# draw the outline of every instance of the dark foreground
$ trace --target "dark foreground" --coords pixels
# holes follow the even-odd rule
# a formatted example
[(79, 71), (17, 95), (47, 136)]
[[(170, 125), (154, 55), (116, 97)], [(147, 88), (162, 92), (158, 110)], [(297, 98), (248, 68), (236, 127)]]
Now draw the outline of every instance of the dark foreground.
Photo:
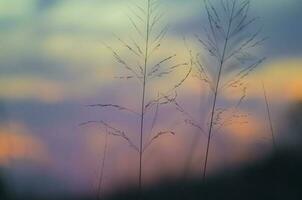
[[(252, 166), (239, 170), (220, 175), (207, 181), (205, 185), (202, 180), (189, 180), (185, 183), (182, 181), (167, 181), (157, 185), (142, 192), (140, 199), (147, 200), (198, 200), (196, 199), (217, 200), (263, 200), (302, 200), (302, 157), (301, 152), (296, 152), (296, 153), (284, 151), (275, 155), (263, 162), (257, 163)], [(41, 200), (46, 198), (38, 198), (31, 195), (18, 198), (8, 192), (3, 183), (0, 183), (0, 200)], [(109, 200), (127, 200), (137, 199), (137, 191), (133, 190), (128, 190), (107, 198)], [(92, 197), (78, 197), (74, 198), (68, 197), (56, 198), (52, 199), (50, 196), (49, 200), (84, 200), (97, 199)]]

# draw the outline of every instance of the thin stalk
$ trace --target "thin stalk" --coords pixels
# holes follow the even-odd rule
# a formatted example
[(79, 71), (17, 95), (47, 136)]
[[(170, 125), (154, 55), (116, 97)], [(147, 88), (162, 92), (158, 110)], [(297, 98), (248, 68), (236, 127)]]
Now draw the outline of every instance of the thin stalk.
[(262, 82), (263, 91), (266, 107), (267, 115), (269, 123), (270, 130), (272, 139), (273, 147), (276, 151), (276, 143), (274, 130), (272, 122), (271, 113), (270, 109), (268, 96), (266, 90), (263, 80)]
[(101, 166), (101, 170), (100, 174), (99, 181), (97, 189), (97, 200), (100, 200), (102, 195), (103, 178), (104, 176), (104, 170), (107, 154), (108, 138), (108, 133), (106, 133), (105, 138), (105, 142), (103, 156)]
[(142, 95), (141, 108), (140, 127), (140, 139), (139, 158), (139, 194), (141, 194), (142, 184), (142, 167), (143, 147), (143, 138), (144, 128), (145, 108), (145, 100), (146, 92), (147, 72), (148, 61), (149, 47), (149, 43), (150, 15), (150, 0), (148, 0), (147, 3), (147, 17), (146, 32), (145, 49), (144, 68), (143, 82), (142, 89)]
[(209, 152), (211, 142), (212, 130), (213, 132), (214, 117), (217, 101), (219, 86), (220, 86), (220, 82), (222, 75), (222, 71), (224, 63), (226, 53), (229, 40), (232, 23), (233, 19), (233, 15), (235, 3), (233, 6), (231, 16), (229, 21), (227, 33), (223, 49), (222, 56), (220, 60), (219, 70), (215, 88), (214, 90), (214, 94), (213, 105), (211, 110), (211, 114), (209, 130), (208, 135), (206, 150), (205, 159), (203, 170), (203, 182), (204, 180), (205, 182), (207, 169)]

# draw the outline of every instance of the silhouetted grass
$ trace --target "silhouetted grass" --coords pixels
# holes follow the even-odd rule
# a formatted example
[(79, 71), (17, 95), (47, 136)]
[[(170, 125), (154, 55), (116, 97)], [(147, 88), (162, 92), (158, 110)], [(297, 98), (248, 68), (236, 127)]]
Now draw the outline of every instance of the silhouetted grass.
[[(248, 88), (246, 82), (246, 77), (258, 67), (266, 58), (258, 58), (252, 55), (252, 50), (262, 44), (267, 38), (262, 38), (258, 39), (262, 29), (254, 27), (258, 19), (257, 17), (253, 18), (249, 18), (250, 4), (250, 0), (228, 0), (214, 1), (204, 0), (203, 2), (207, 20), (207, 25), (204, 29), (202, 37), (195, 35), (197, 40), (208, 55), (207, 58), (210, 62), (206, 64), (201, 61), (202, 53), (194, 53), (190, 50), (191, 61), (197, 70), (195, 76), (204, 84), (206, 84), (213, 97), (211, 103), (209, 114), (209, 121), (205, 129), (203, 123), (190, 117), (186, 120), (187, 124), (191, 125), (199, 130), (201, 133), (196, 135), (195, 141), (199, 140), (200, 135), (206, 133), (207, 139), (205, 153), (205, 159), (203, 163), (203, 178), (206, 179), (212, 136), (214, 131), (219, 131), (224, 127), (233, 124), (237, 121), (248, 117), (248, 115), (243, 115), (239, 113), (239, 107), (247, 97), (246, 93)], [(243, 93), (234, 106), (225, 108), (218, 105), (218, 101), (222, 98), (219, 95), (229, 89), (235, 89), (239, 90)], [(196, 148), (197, 142), (193, 143), (191, 152)], [(226, 113), (230, 114), (228, 118), (223, 117)], [(192, 153), (189, 156), (188, 163), (192, 158)]]
[[(175, 135), (174, 130), (162, 130), (155, 132), (154, 127), (158, 122), (157, 120), (160, 107), (170, 104), (177, 95), (176, 91), (184, 82), (188, 77), (192, 69), (188, 63), (178, 63), (175, 61), (176, 55), (174, 54), (163, 58), (159, 58), (153, 55), (163, 47), (162, 42), (168, 30), (168, 25), (162, 26), (160, 22), (165, 14), (160, 8), (160, 1), (156, 0), (143, 0), (140, 4), (129, 7), (130, 15), (128, 16), (130, 24), (135, 33), (131, 38), (129, 42), (113, 34), (114, 37), (118, 40), (121, 45), (121, 49), (116, 49), (104, 43), (105, 47), (111, 52), (115, 61), (129, 74), (115, 77), (123, 80), (131, 80), (136, 81), (140, 88), (139, 104), (137, 110), (127, 108), (126, 106), (109, 103), (105, 103), (88, 105), (89, 108), (113, 109), (131, 114), (139, 120), (138, 128), (139, 141), (136, 145), (125, 131), (113, 126), (109, 123), (102, 120), (95, 120), (82, 123), (81, 126), (85, 126), (93, 124), (98, 124), (105, 128), (108, 135), (120, 137), (128, 143), (130, 147), (138, 153), (139, 160), (138, 181), (139, 192), (142, 187), (142, 179), (143, 157), (145, 150), (157, 140), (165, 135)], [(150, 99), (146, 98), (149, 93), (148, 88), (150, 82), (168, 78), (172, 74), (178, 70), (189, 68), (182, 78), (169, 89), (163, 92), (158, 92), (158, 95)], [(150, 130), (146, 130), (146, 115), (152, 111), (155, 109)], [(126, 50), (129, 55), (125, 59), (119, 51)], [(148, 138), (144, 137), (146, 131), (151, 132)]]

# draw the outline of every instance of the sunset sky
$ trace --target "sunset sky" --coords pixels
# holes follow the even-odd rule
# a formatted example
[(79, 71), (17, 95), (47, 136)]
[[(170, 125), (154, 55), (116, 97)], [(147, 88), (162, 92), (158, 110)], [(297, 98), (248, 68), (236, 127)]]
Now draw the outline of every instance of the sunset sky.
[[(0, 3), (0, 166), (7, 172), (7, 177), (16, 186), (16, 190), (40, 187), (46, 191), (94, 192), (98, 170), (104, 142), (104, 131), (94, 127), (87, 128), (79, 127), (79, 123), (91, 120), (105, 120), (117, 124), (131, 132), (130, 137), (137, 141), (136, 119), (107, 110), (87, 108), (83, 105), (98, 103), (119, 103), (138, 110), (137, 99), (141, 90), (131, 81), (118, 80), (113, 77), (125, 74), (114, 60), (111, 53), (102, 43), (108, 44), (124, 53), (113, 33), (126, 40), (130, 39), (134, 32), (127, 17), (131, 4), (140, 0), (3, 0)], [(274, 115), (274, 122), (280, 126), (279, 120), (283, 117), (289, 105), (297, 101), (302, 101), (302, 15), (302, 5), (300, 0), (252, 0), (251, 15), (260, 17), (259, 23), (263, 28), (262, 35), (270, 37), (255, 53), (265, 56), (267, 60), (258, 67), (248, 78), (247, 99), (241, 110), (250, 114), (248, 124), (230, 126), (222, 133), (218, 133), (214, 136), (212, 169), (222, 169), (221, 162), (227, 166), (261, 157), (259, 146), (266, 152), (271, 148), (267, 125), (263, 123), (265, 116), (261, 79), (265, 83)], [(206, 21), (201, 0), (163, 0), (161, 10), (167, 10), (165, 21), (170, 22), (170, 29), (163, 44), (162, 52), (155, 58), (160, 59), (172, 53), (177, 55), (177, 61), (184, 62), (187, 57), (183, 36), (187, 37), (190, 44), (194, 43), (193, 35), (201, 32), (202, 26)], [(177, 130), (176, 136), (168, 136), (149, 149), (146, 155), (148, 159), (144, 170), (146, 182), (158, 179), (159, 172), (155, 169), (159, 167), (168, 173), (175, 174), (183, 169), (183, 165), (188, 147), (196, 130), (181, 125)], [(137, 154), (122, 141), (116, 138), (111, 138), (105, 181), (108, 190), (129, 180), (135, 181), (137, 165)], [(200, 104), (199, 100), (204, 101), (205, 108), (209, 107), (207, 92), (191, 75), (179, 91), (180, 101), (188, 111), (193, 113)], [(150, 93), (156, 94), (156, 89), (163, 90), (188, 71), (185, 70), (152, 86)], [(162, 122), (171, 127), (175, 127), (179, 118), (168, 109), (163, 114)], [(228, 91), (221, 95), (222, 100), (229, 101), (238, 99), (236, 92)], [(202, 150), (194, 158), (193, 169), (198, 172), (202, 157)], [(204, 140), (202, 135), (199, 147), (203, 150)], [(22, 181), (17, 181), (18, 177), (24, 177)], [(37, 180), (31, 181), (34, 176)], [(51, 185), (58, 182), (55, 187)]]

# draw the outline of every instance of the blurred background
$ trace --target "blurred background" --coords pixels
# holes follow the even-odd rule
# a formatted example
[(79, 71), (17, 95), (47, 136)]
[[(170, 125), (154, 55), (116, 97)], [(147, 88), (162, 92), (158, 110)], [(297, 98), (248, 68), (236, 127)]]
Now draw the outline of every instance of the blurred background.
[[(133, 32), (126, 16), (129, 11), (128, 7), (139, 0), (126, 1), (122, 0), (0, 0), (0, 7), (0, 184), (5, 192), (19, 196), (26, 195), (41, 196), (84, 195), (93, 196), (96, 190), (100, 168), (100, 161), (103, 155), (105, 134), (99, 127), (82, 128), (78, 124), (91, 120), (104, 120), (117, 124), (127, 130), (134, 141), (138, 141), (137, 119), (105, 109), (88, 108), (84, 105), (99, 103), (120, 103), (137, 110), (140, 90), (133, 82), (113, 78), (123, 73), (103, 43), (109, 44), (115, 48), (121, 46), (112, 33), (126, 40)], [(272, 144), (261, 83), (264, 81), (269, 99), (277, 144), (285, 148), (299, 148), (301, 135), (302, 97), (302, 28), (300, 20), (302, 16), (302, 3), (298, 0), (252, 0), (252, 15), (259, 16), (263, 30), (262, 34), (270, 38), (256, 52), (269, 58), (248, 77), (247, 97), (241, 108), (242, 113), (248, 113), (248, 123), (236, 123), (214, 134), (209, 169), (210, 173), (214, 175), (228, 169), (239, 168), (266, 158), (272, 152)], [(145, 154), (143, 173), (144, 185), (153, 184), (167, 176), (175, 178), (181, 177), (196, 129), (186, 126), (177, 126), (179, 118), (168, 107), (161, 122), (176, 130), (176, 135), (164, 137), (153, 145)], [(205, 20), (201, 1), (193, 0), (165, 0), (161, 9), (167, 9), (166, 19), (171, 25), (159, 58), (172, 52), (177, 54), (180, 61), (186, 58), (187, 51), (184, 47), (183, 35), (189, 38), (200, 31)], [(104, 192), (110, 193), (131, 183), (136, 184), (138, 164), (137, 154), (122, 140), (110, 136), (104, 179)], [(196, 115), (201, 101), (206, 110), (209, 106), (209, 94), (197, 80), (191, 75), (179, 91), (180, 101), (188, 111)], [(190, 171), (193, 176), (199, 176), (204, 156), (204, 147), (207, 137), (203, 135), (194, 154)], [(173, 84), (169, 78), (154, 86), (151, 91)], [(229, 102), (239, 97), (231, 93), (224, 93), (221, 98)], [(179, 72), (174, 78), (180, 77), (183, 73)]]

